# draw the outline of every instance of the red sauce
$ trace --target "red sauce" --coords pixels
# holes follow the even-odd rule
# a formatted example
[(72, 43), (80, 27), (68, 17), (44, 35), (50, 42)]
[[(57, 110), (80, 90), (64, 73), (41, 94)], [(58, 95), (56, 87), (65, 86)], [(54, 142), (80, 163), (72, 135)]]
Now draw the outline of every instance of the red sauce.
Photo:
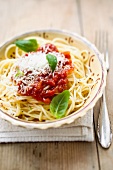
[[(21, 81), (18, 82), (18, 92), (20, 95), (31, 96), (37, 100), (49, 104), (54, 96), (59, 93), (60, 93), (65, 90), (68, 89), (68, 81), (67, 77), (73, 70), (73, 68), (70, 54), (67, 50), (67, 52), (63, 52), (63, 53), (66, 59), (67, 58), (66, 62), (63, 63), (63, 66), (61, 70), (52, 72), (46, 72), (45, 74), (41, 73), (40, 75), (35, 76), (33, 84), (30, 84), (32, 85), (26, 87), (26, 85)], [(52, 51), (58, 52), (58, 49), (52, 44), (45, 44), (45, 46), (39, 48), (38, 51), (42, 51), (42, 52), (46, 51), (46, 55), (49, 52), (54, 52)], [(26, 91), (23, 89), (26, 88), (26, 89)], [(29, 72), (25, 75), (29, 74)]]
[(54, 52), (52, 51), (58, 52), (58, 50), (56, 46), (52, 44), (48, 43), (46, 44), (44, 45), (46, 46), (43, 46), (39, 47), (37, 51), (47, 52), (46, 53), (46, 54), (50, 52)]

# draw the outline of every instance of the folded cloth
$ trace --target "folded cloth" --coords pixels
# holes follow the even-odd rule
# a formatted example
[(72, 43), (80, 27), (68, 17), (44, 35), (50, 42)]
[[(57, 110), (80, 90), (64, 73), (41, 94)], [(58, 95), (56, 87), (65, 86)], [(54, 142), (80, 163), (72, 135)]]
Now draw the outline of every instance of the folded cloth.
[(89, 142), (94, 140), (93, 127), (93, 110), (89, 110), (86, 115), (82, 117), (77, 119), (74, 123), (67, 125), (65, 125), (59, 128), (52, 128), (44, 130), (36, 129), (28, 129), (21, 127), (15, 126), (4, 120), (0, 119), (0, 142), (32, 142), (51, 141), (89, 141)]

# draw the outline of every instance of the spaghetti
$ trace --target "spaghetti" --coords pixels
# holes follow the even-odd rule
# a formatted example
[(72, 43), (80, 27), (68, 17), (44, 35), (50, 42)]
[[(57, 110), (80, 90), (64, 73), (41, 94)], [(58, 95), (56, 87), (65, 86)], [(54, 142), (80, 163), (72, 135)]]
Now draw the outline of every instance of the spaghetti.
[[(36, 52), (31, 52), (27, 53), (22, 50), (14, 44), (9, 45), (6, 49), (4, 54), (5, 58), (1, 60), (0, 65), (0, 100), (1, 110), (8, 113), (8, 114), (21, 119), (29, 121), (40, 121), (38, 122), (56, 120), (55, 116), (51, 113), (50, 108), (50, 103), (52, 99), (55, 96), (65, 90), (69, 90), (70, 94), (69, 102), (68, 103), (68, 107), (65, 113), (65, 117), (69, 115), (81, 108), (89, 97), (91, 93), (92, 88), (96, 83), (95, 77), (91, 74), (89, 63), (90, 58), (90, 54), (87, 50), (81, 51), (77, 48), (68, 44), (68, 42), (63, 39), (59, 38), (55, 38), (52, 40), (47, 40), (43, 38), (39, 37), (30, 37), (25, 39), (27, 40), (35, 38), (39, 45), (39, 46)], [(54, 55), (57, 59), (57, 64), (53, 73), (47, 63), (46, 55), (48, 54)]]

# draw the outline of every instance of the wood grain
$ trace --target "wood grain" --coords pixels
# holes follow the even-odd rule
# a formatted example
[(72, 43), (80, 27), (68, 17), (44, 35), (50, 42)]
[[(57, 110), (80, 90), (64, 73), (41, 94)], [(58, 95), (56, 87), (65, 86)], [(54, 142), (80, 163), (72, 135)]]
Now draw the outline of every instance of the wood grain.
[[(1, 44), (4, 41), (17, 34), (32, 30), (48, 28), (53, 28), (64, 29), (76, 32), (88, 38), (92, 42), (94, 42), (95, 36), (95, 30), (106, 29), (109, 33), (109, 41), (110, 63), (110, 69), (107, 80), (107, 100), (109, 104), (108, 107), (113, 128), (113, 107), (112, 109), (113, 93), (112, 87), (113, 81), (112, 77), (113, 67), (113, 62), (112, 58), (113, 50), (112, 46), (113, 42), (113, 14), (112, 10), (113, 2), (112, 0), (72, 0), (29, 0), (25, 1), (21, 0), (0, 0), (0, 34), (1, 32), (0, 41)], [(20, 143), (0, 144), (0, 170), (54, 170), (85, 170), (112, 170), (113, 154), (113, 144), (109, 150), (103, 150), (99, 145), (97, 141), (91, 143), (85, 142), (59, 142), (37, 143)], [(99, 102), (94, 109), (95, 115), (95, 123), (96, 125), (99, 108)]]
[(0, 18), (0, 23), (2, 31), (1, 37), (0, 41), (7, 40), (5, 39), (9, 38), (14, 35), (19, 34), (26, 31), (40, 29), (49, 28), (53, 28), (64, 29), (74, 31), (80, 33), (79, 20), (77, 13), (78, 12), (76, 2), (75, 0), (61, 0), (63, 1), (55, 0), (27, 0), (27, 4), (26, 1), (18, 0), (0, 0), (1, 4), (0, 7), (0, 11), (2, 18)]
[(95, 143), (79, 142), (69, 142), (71, 143), (65, 142), (55, 142), (49, 143), (51, 142), (47, 143), (26, 143), (6, 144), (1, 144), (0, 147), (0, 154), (1, 152), (0, 159), (0, 169), (3, 170), (31, 170), (43, 170), (41, 169), (48, 170), (54, 170), (52, 169), (59, 170), (76, 170), (81, 169), (79, 170), (85, 169), (89, 170), (94, 169), (98, 169), (98, 161), (94, 161), (98, 158), (95, 156), (94, 149), (96, 152)]

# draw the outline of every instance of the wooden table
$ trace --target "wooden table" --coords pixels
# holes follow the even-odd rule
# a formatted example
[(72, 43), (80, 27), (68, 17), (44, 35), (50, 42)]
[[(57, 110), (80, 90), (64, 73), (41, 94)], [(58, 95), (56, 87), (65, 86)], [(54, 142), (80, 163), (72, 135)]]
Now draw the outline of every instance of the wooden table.
[[(113, 52), (113, 0), (25, 0), (0, 0), (0, 43), (15, 35), (28, 31), (45, 28), (52, 28), (65, 29), (71, 31), (76, 32), (84, 36), (94, 43), (95, 39), (95, 30), (107, 30), (109, 34), (109, 43), (110, 65), (110, 70), (108, 74), (107, 81), (107, 98), (109, 113), (112, 125), (113, 125), (113, 109), (112, 105), (113, 99), (113, 62), (112, 58)], [(113, 145), (107, 150), (102, 149), (98, 143), (96, 138), (95, 141), (91, 143), (85, 142), (46, 142), (40, 143), (20, 143), (0, 144), (0, 170), (59, 170), (113, 170)], [(96, 125), (98, 113), (99, 104), (97, 104), (94, 109), (95, 125)]]

